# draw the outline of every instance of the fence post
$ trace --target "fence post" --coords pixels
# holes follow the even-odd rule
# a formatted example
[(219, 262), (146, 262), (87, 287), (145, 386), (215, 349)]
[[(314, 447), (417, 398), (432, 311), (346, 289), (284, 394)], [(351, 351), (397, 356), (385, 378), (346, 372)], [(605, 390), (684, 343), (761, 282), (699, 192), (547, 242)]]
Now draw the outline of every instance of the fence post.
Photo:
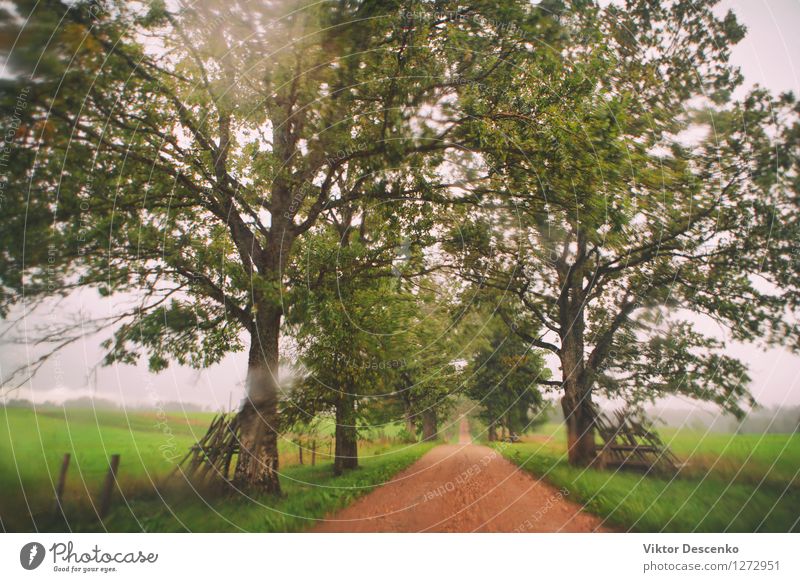
[(311, 443), (311, 466), (315, 466), (316, 460), (316, 441), (314, 438)]
[(70, 453), (65, 453), (62, 460), (57, 484), (55, 494), (55, 515), (64, 514), (62, 504), (63, 494), (65, 486), (66, 477), (71, 457)]
[(101, 495), (99, 515), (100, 519), (104, 519), (110, 510), (112, 497), (118, 469), (120, 461), (120, 455), (118, 454), (111, 455), (109, 468)]

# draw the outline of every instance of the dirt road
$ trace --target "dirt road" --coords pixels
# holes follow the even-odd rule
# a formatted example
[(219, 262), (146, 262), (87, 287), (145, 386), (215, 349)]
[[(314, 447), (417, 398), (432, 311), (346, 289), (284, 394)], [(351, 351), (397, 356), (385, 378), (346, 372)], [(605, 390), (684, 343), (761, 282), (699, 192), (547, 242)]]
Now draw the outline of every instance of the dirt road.
[(505, 459), (492, 449), (471, 444), (466, 426), (462, 426), (459, 445), (442, 445), (435, 448), (388, 483), (363, 497), (347, 508), (319, 523), (313, 531), (320, 532), (576, 532), (606, 531), (598, 517), (581, 511), (581, 506), (569, 500), (568, 494), (535, 479)]

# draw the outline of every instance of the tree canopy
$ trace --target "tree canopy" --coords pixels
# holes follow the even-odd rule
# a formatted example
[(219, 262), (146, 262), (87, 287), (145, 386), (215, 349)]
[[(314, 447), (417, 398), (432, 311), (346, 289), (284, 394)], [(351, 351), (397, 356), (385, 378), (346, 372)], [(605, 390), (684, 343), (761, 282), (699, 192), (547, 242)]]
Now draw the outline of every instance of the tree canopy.
[[(798, 240), (797, 173), (798, 106), (792, 95), (773, 96), (758, 87), (739, 102), (730, 99), (741, 78), (728, 63), (730, 48), (744, 33), (731, 14), (718, 19), (709, 6), (679, 2), (660, 4), (630, 2), (623, 8), (614, 4), (565, 16), (572, 33), (565, 45), (524, 60), (512, 91), (471, 95), (463, 104), (472, 121), (465, 125), (493, 178), (485, 197), (506, 210), (505, 215), (478, 210), (465, 217), (465, 228), (472, 232), (473, 250), (466, 253), (463, 274), (476, 284), (506, 290), (523, 308), (512, 320), (517, 334), (533, 345), (558, 355), (561, 366), (562, 403), (570, 434), (570, 459), (586, 463), (593, 457), (592, 392), (637, 403), (673, 393), (710, 401), (739, 416), (752, 402), (745, 365), (726, 353), (727, 341), (757, 341), (798, 346), (798, 282), (791, 251)], [(701, 331), (704, 319), (724, 328), (724, 337)]]
[[(241, 445), (235, 482), (279, 492), (278, 433), (304, 414), (336, 414), (343, 459), (354, 458), (358, 418), (396, 414), (431, 439), (455, 392), (466, 390), (511, 432), (541, 403), (536, 383), (561, 390), (573, 464), (594, 459), (593, 394), (639, 403), (674, 394), (702, 399), (740, 416), (752, 402), (746, 367), (725, 350), (731, 340), (798, 348), (798, 170), (799, 106), (794, 97), (755, 88), (740, 99), (742, 76), (729, 62), (731, 49), (746, 33), (733, 14), (718, 15), (714, 2), (629, 0), (623, 3), (502, 0), (470, 3), (354, 1), (322, 3), (205, 2), (191, 9), (162, 2), (48, 2), (46, 16), (37, 3), (21, 0), (13, 4), (33, 25), (7, 24), (5, 33), (23, 39), (8, 57), (14, 74), (2, 82), (2, 118), (14, 135), (3, 154), (0, 274), (0, 315), (87, 287), (104, 296), (134, 296), (136, 307), (96, 322), (91, 331), (106, 330), (106, 364), (146, 361), (153, 372), (177, 363), (203, 368), (246, 349), (248, 396), (240, 409)], [(88, 329), (66, 326), (43, 337), (56, 351)], [(557, 356), (561, 374), (546, 376), (542, 353)], [(371, 361), (403, 361), (403, 366), (375, 370)], [(723, 327), (724, 335), (708, 332), (708, 321)], [(491, 318), (478, 326), (469, 317)]]

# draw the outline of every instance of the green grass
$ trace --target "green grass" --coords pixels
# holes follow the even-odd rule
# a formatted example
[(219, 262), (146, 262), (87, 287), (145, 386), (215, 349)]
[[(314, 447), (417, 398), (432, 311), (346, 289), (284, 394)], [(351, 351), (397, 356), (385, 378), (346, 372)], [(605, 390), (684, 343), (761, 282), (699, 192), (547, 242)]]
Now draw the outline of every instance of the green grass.
[[(359, 427), (360, 437), (366, 440), (376, 440), (397, 438), (404, 428), (403, 423), (399, 422), (392, 422), (394, 423), (378, 424), (371, 427)], [(332, 417), (327, 417), (321, 419), (315, 426), (314, 432), (317, 438), (328, 438), (334, 435), (336, 423)], [(303, 438), (311, 438), (308, 434)]]
[(800, 435), (778, 434), (744, 434), (700, 433), (688, 430), (678, 431), (665, 429), (661, 431), (663, 440), (678, 455), (687, 461), (687, 467), (683, 473), (701, 476), (710, 471), (713, 475), (726, 481), (732, 481), (757, 485), (763, 482), (779, 487), (791, 483), (797, 486), (800, 475)]
[(412, 445), (398, 445), (384, 450), (382, 455), (361, 455), (359, 468), (338, 477), (333, 476), (330, 461), (313, 467), (294, 465), (282, 471), (282, 482), (283, 493), (281, 497), (263, 496), (250, 499), (240, 495), (225, 497), (209, 497), (184, 491), (182, 495), (168, 495), (165, 500), (131, 498), (128, 507), (121, 506), (104, 522), (109, 531), (154, 531), (165, 532), (182, 531), (205, 532), (249, 531), (268, 532), (296, 532), (312, 527), (315, 520), (347, 506), (357, 498), (389, 480), (392, 476), (410, 465), (436, 444), (430, 443), (419, 443)]
[(309, 518), (318, 518), (345, 505), (412, 463), (431, 448), (431, 444), (403, 445), (392, 441), (386, 429), (368, 435), (379, 440), (359, 443), (361, 469), (334, 478), (326, 440), (319, 445), (316, 467), (298, 464), (297, 446), (287, 438), (280, 443), (283, 497), (263, 497), (251, 500), (238, 496), (203, 496), (184, 486), (159, 487), (161, 498), (153, 485), (161, 483), (196, 440), (203, 435), (213, 415), (208, 413), (175, 414), (135, 413), (83, 410), (40, 410), (0, 408), (0, 517), (4, 530), (65, 529), (64, 522), (54, 520), (54, 486), (63, 454), (72, 454), (64, 498), (64, 504), (70, 528), (76, 531), (102, 530), (93, 508), (105, 476), (110, 454), (120, 454), (119, 489), (111, 515), (104, 522), (109, 531), (296, 531), (311, 525)]
[[(40, 410), (0, 408), (0, 487), (3, 493), (0, 503), (0, 514), (6, 528), (25, 527), (25, 519), (19, 517), (30, 512), (38, 513), (46, 506), (53, 506), (54, 485), (64, 452), (71, 455), (64, 503), (75, 506), (87, 506), (100, 487), (108, 468), (108, 459), (111, 454), (121, 454), (120, 477), (129, 488), (142, 487), (168, 473), (193, 442), (204, 433), (211, 418), (210, 414), (170, 415), (161, 419), (154, 413), (139, 413), (127, 415), (123, 412), (83, 410)], [(28, 517), (28, 529), (32, 526)]]
[[(317, 466), (297, 465), (297, 446), (288, 439), (281, 442), (283, 497), (205, 496), (184, 487), (161, 487), (162, 499), (156, 494), (152, 483), (161, 481), (193, 442), (206, 431), (211, 413), (169, 414), (163, 418), (154, 413), (95, 412), (91, 410), (0, 409), (0, 516), (3, 528), (10, 531), (63, 530), (65, 525), (53, 518), (53, 486), (63, 453), (72, 453), (64, 505), (73, 531), (102, 530), (90, 503), (97, 498), (111, 453), (121, 453), (120, 488), (113, 511), (103, 525), (111, 531), (298, 531), (309, 528), (314, 520), (343, 507), (420, 458), (434, 443), (404, 445), (393, 439), (401, 427), (392, 425), (364, 433), (373, 441), (360, 443), (360, 469), (334, 478), (325, 435), (321, 435)], [(574, 498), (608, 520), (609, 525), (625, 531), (797, 531), (800, 512), (800, 435), (738, 435), (662, 430), (662, 437), (686, 464), (675, 478), (635, 473), (576, 469), (566, 464), (563, 427), (545, 424), (533, 437), (535, 441), (502, 446), (503, 454), (537, 476), (568, 489)]]
[(708, 434), (689, 431), (662, 431), (663, 439), (685, 464), (678, 475), (668, 476), (621, 471), (572, 468), (566, 461), (563, 431), (556, 426), (546, 426), (538, 434), (539, 442), (528, 442), (505, 446), (497, 444), (503, 455), (532, 473), (560, 487), (566, 487), (575, 499), (585, 504), (588, 510), (605, 518), (608, 524), (622, 530), (649, 532), (713, 532), (800, 531), (800, 477), (800, 435), (767, 434), (757, 435)]

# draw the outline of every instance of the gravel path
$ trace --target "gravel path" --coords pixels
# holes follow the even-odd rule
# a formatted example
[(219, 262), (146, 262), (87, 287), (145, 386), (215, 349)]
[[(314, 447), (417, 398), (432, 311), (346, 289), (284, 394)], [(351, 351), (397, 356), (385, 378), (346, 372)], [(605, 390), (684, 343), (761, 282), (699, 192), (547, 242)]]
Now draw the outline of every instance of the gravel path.
[(363, 497), (350, 506), (320, 522), (312, 531), (323, 532), (575, 532), (608, 531), (597, 516), (582, 511), (582, 506), (571, 501), (568, 494), (534, 478), (505, 459), (491, 448), (471, 444), (466, 425), (462, 425), (459, 445), (439, 445), (388, 483)]

